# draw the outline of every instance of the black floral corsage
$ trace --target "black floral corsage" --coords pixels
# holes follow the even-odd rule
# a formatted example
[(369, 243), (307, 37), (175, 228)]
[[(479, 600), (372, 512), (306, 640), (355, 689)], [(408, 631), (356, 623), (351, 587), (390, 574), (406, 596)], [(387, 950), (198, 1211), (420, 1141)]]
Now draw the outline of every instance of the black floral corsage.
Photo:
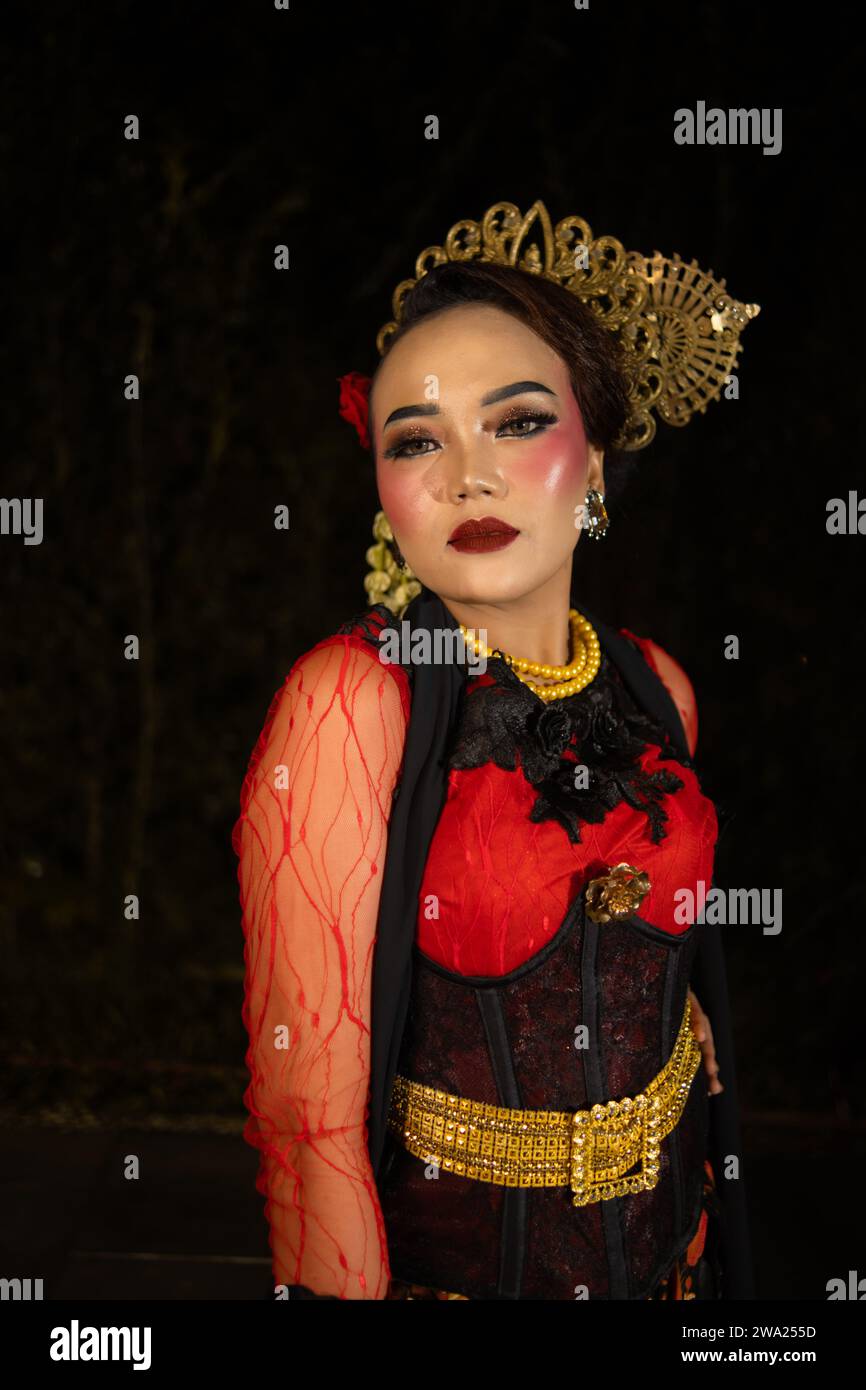
[(488, 658), (487, 671), (495, 682), (464, 690), (457, 732), (448, 760), (449, 769), (467, 770), (491, 761), (504, 770), (515, 770), (518, 764), (538, 795), (530, 814), (531, 821), (557, 820), (573, 843), (580, 843), (580, 822), (597, 824), (623, 800), (648, 817), (653, 843), (664, 839), (667, 815), (661, 800), (686, 785), (672, 770), (646, 772), (637, 761), (649, 742), (661, 746), (661, 759), (677, 760), (683, 767), (692, 765), (672, 749), (668, 733), (637, 707), (614, 665), (603, 652), (599, 670), (591, 684), (576, 695), (549, 703), (542, 702), (501, 658)]

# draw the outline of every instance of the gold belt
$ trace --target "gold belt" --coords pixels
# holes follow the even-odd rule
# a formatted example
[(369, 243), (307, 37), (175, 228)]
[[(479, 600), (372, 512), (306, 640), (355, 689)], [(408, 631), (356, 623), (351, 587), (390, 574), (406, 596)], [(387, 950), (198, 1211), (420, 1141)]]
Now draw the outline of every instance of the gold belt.
[(660, 1141), (675, 1128), (684, 1110), (693, 1078), (703, 1056), (691, 1028), (688, 997), (678, 1036), (669, 1061), (640, 1094), (575, 1112), (515, 1109), (474, 1101), (396, 1075), (387, 1126), (412, 1154), (454, 1174), (509, 1187), (571, 1186), (575, 1207), (653, 1188), (659, 1180)]

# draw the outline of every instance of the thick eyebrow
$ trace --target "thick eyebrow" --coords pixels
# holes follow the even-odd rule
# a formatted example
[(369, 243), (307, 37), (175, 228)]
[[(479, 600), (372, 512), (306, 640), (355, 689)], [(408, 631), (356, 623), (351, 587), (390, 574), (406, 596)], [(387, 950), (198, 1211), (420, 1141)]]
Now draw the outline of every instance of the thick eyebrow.
[[(555, 392), (543, 384), (532, 381), (520, 381), (494, 390), (483, 397), (479, 403), (483, 406), (488, 406), (510, 397), (532, 391), (541, 392), (555, 396)], [(402, 407), (392, 412), (384, 422), (383, 430), (394, 421), (414, 416), (428, 416), (438, 414), (439, 408), (437, 403), (429, 403)]]
[(481, 406), (487, 406), (516, 395), (532, 391), (538, 391), (553, 395), (557, 394), (541, 383), (530, 381), (523, 381), (499, 388), (489, 393), (481, 400)]

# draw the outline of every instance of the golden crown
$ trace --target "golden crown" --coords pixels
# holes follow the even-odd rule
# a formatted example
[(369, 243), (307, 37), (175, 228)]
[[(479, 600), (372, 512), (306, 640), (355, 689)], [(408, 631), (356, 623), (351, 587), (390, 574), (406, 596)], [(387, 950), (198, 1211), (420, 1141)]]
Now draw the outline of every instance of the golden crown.
[(536, 201), (524, 216), (514, 203), (499, 202), (488, 209), (480, 222), (464, 219), (452, 225), (442, 246), (428, 246), (416, 259), (414, 279), (402, 280), (393, 293), (393, 317), (377, 334), (377, 348), (383, 356), (390, 337), (399, 327), (405, 295), (433, 266), (449, 261), (481, 260), (510, 266), (553, 280), (587, 303), (619, 341), (629, 385), (631, 413), (617, 446), (630, 452), (647, 446), (656, 434), (654, 412), (669, 425), (682, 426), (719, 395), (736, 366), (742, 329), (760, 312), (760, 305), (739, 303), (726, 293), (724, 281), (675, 255), (671, 258), (626, 251), (613, 236), (593, 237), (589, 223), (577, 216), (566, 216), (553, 227), (544, 202)]

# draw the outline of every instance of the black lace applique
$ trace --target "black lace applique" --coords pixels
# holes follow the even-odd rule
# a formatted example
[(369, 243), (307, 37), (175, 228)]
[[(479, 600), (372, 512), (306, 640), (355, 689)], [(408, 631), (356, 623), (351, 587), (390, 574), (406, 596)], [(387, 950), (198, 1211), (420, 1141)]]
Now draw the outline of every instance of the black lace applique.
[[(654, 844), (665, 838), (667, 813), (661, 803), (663, 796), (685, 787), (683, 781), (672, 771), (647, 772), (637, 763), (648, 742), (661, 746), (660, 758), (691, 768), (691, 760), (674, 752), (668, 733), (637, 707), (614, 664), (602, 651), (599, 672), (588, 687), (574, 696), (544, 704), (500, 658), (489, 658), (486, 670), (496, 683), (464, 690), (458, 727), (447, 765), (458, 770), (477, 768), (490, 760), (504, 770), (515, 770), (519, 763), (527, 780), (539, 792), (529, 816), (533, 822), (555, 819), (566, 831), (572, 843), (580, 843), (580, 822), (599, 824), (611, 810), (623, 801), (647, 815)], [(588, 786), (575, 786), (575, 766), (586, 765)], [(564, 755), (569, 747), (575, 759)]]
[[(529, 816), (532, 821), (556, 820), (574, 843), (581, 843), (580, 822), (598, 824), (623, 800), (647, 816), (654, 844), (665, 838), (668, 815), (661, 803), (664, 796), (684, 788), (684, 783), (673, 771), (646, 772), (637, 761), (648, 743), (660, 746), (659, 761), (671, 760), (691, 770), (693, 760), (673, 749), (668, 731), (639, 708), (624, 683), (617, 667), (603, 651), (597, 675), (586, 689), (571, 697), (544, 704), (500, 658), (488, 658), (486, 670), (495, 683), (464, 690), (448, 767), (459, 770), (473, 769), (491, 761), (504, 770), (513, 771), (519, 766), (538, 795)], [(339, 634), (357, 633), (378, 652), (382, 626), (395, 624), (394, 614), (381, 602), (367, 608), (337, 628)], [(574, 771), (578, 763), (587, 767), (588, 786), (575, 786)], [(401, 666), (412, 684), (414, 669), (411, 663)]]
[(394, 622), (394, 616), (384, 603), (379, 603), (367, 607), (363, 610), (340, 625), (336, 630), (336, 635), (347, 635), (354, 632), (378, 648), (378, 639), (382, 626)]

